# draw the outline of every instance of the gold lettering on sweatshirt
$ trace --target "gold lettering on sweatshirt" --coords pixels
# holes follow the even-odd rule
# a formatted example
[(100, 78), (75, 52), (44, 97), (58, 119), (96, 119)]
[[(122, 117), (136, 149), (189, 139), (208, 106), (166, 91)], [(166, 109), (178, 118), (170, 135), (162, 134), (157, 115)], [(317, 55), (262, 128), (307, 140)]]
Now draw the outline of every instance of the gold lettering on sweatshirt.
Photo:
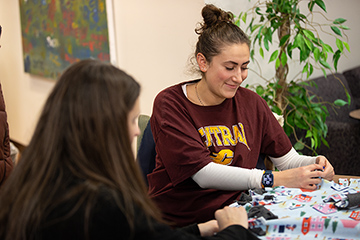
[(250, 151), (250, 148), (247, 141), (244, 127), (242, 123), (238, 123), (238, 124), (232, 126), (232, 129), (229, 129), (228, 127), (221, 125), (208, 126), (202, 127), (198, 129), (199, 134), (205, 139), (204, 142), (207, 147), (214, 146), (234, 146), (239, 143), (244, 144)]

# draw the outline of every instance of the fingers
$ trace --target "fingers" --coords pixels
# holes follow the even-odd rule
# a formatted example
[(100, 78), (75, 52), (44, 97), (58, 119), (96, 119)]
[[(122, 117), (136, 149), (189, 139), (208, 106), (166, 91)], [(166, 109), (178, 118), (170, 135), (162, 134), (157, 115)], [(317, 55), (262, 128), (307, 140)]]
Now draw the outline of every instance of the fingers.
[(222, 230), (227, 227), (234, 224), (243, 226), (244, 228), (248, 228), (248, 219), (246, 211), (243, 207), (223, 207), (225, 208), (216, 211), (215, 213), (215, 217), (218, 222), (219, 230)]
[(324, 170), (322, 176), (325, 179), (330, 181), (334, 179), (333, 178), (335, 174), (333, 167), (329, 161), (323, 156), (319, 156), (316, 158), (316, 162), (320, 165), (324, 167)]
[[(302, 169), (302, 176), (303, 180), (299, 182), (301, 186), (300, 187), (305, 189), (314, 190), (318, 189), (318, 187), (321, 183), (322, 179), (331, 180), (333, 179), (334, 173), (333, 168), (326, 158), (322, 157), (321, 156), (319, 163), (317, 164), (313, 164), (306, 166)], [(324, 162), (325, 166), (321, 164)]]
[(304, 188), (307, 189), (316, 189), (316, 185), (321, 183), (321, 179), (322, 173), (321, 171), (317, 171), (317, 169), (321, 169), (321, 166), (317, 164), (314, 164), (310, 165), (297, 168), (291, 169), (286, 170), (278, 172), (273, 172), (274, 176), (274, 180), (275, 186), (280, 186), (282, 185), (286, 187)]

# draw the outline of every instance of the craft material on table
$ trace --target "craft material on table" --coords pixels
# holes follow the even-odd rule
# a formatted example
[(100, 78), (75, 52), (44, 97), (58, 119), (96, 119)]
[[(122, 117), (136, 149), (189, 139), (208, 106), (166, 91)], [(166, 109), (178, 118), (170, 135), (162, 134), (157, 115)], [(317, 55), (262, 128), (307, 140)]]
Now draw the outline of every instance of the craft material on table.
[[(322, 180), (322, 183), (318, 190), (312, 191), (304, 190), (297, 188), (278, 187), (266, 189), (262, 192), (258, 190), (249, 192), (251, 199), (246, 202), (242, 201), (237, 202), (229, 206), (235, 207), (241, 205), (245, 207), (249, 214), (249, 227), (255, 234), (260, 234), (259, 238), (268, 240), (317, 239), (321, 240), (350, 239), (360, 239), (360, 179), (339, 179), (339, 184), (332, 181)], [(255, 210), (251, 208), (263, 205), (265, 209), (257, 208)]]

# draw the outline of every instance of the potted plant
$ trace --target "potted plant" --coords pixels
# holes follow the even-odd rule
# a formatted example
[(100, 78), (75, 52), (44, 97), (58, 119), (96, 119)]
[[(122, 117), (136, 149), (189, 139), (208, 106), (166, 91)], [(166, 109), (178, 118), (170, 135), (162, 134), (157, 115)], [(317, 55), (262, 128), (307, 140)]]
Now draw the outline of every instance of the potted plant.
[[(236, 23), (248, 33), (251, 41), (251, 48), (250, 55), (253, 61), (258, 54), (264, 59), (265, 51), (269, 52), (269, 64), (274, 64), (275, 76), (271, 79), (266, 81), (266, 85), (248, 86), (254, 88), (258, 94), (266, 100), (273, 112), (284, 116), (284, 130), (288, 136), (293, 135), (297, 141), (294, 146), (296, 150), (302, 150), (305, 146), (314, 152), (322, 144), (328, 145), (326, 138), (327, 132), (326, 119), (328, 115), (327, 106), (340, 107), (350, 103), (350, 95), (344, 87), (348, 99), (339, 99), (332, 103), (324, 104), (307, 90), (306, 86), (313, 84), (309, 79), (315, 69), (321, 69), (326, 78), (326, 70), (337, 71), (338, 61), (345, 51), (351, 52), (344, 32), (349, 29), (345, 24), (346, 19), (340, 18), (333, 20), (326, 19), (326, 7), (323, 0), (307, 0), (307, 6), (303, 7), (305, 1), (297, 0), (257, 0), (253, 7), (238, 16)], [(296, 61), (301, 65), (302, 71), (293, 79), (288, 79), (289, 61)], [(333, 36), (337, 48), (335, 50), (321, 39), (320, 32), (324, 32)], [(299, 139), (295, 133), (299, 130), (306, 131), (306, 136), (311, 144), (305, 144), (305, 139)], [(314, 22), (313, 18), (316, 13), (324, 17), (324, 23)], [(245, 27), (240, 26), (245, 23)]]

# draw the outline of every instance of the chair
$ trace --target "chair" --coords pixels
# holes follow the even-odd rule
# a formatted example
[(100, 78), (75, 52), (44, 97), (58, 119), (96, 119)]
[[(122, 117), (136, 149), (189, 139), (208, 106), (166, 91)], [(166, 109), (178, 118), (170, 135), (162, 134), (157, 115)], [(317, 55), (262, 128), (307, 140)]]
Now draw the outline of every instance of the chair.
[(146, 115), (140, 114), (138, 120), (138, 125), (140, 129), (140, 134), (137, 138), (137, 146), (136, 144), (137, 151), (139, 151), (139, 147), (140, 147), (144, 132), (145, 129), (150, 119), (150, 116)]
[(147, 177), (148, 174), (152, 172), (155, 167), (155, 156), (156, 158), (155, 144), (151, 130), (150, 123), (149, 118), (150, 120), (150, 117), (146, 115), (141, 115), (140, 114), (138, 124), (139, 122), (140, 134), (137, 140), (137, 160), (139, 164), (143, 174), (145, 182), (148, 184)]

